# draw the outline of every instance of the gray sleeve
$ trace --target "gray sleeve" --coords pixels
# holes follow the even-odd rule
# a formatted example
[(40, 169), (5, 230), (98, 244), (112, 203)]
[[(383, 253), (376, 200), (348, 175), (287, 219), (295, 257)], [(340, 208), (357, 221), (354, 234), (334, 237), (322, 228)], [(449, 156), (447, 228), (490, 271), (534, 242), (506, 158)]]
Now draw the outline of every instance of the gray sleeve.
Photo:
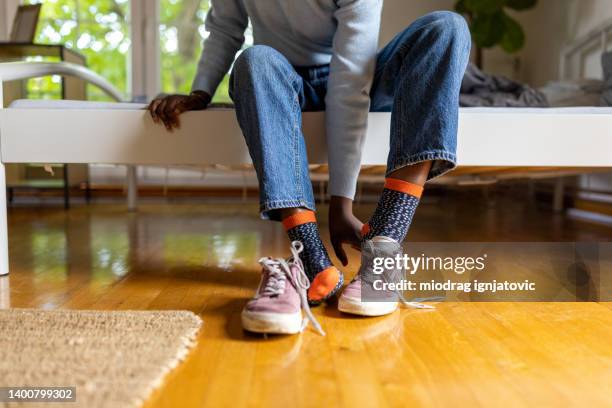
[(244, 33), (248, 23), (248, 17), (241, 0), (211, 0), (211, 5), (206, 17), (205, 26), (210, 35), (204, 40), (202, 53), (198, 64), (196, 76), (192, 86), (192, 90), (201, 90), (213, 95), (218, 85), (228, 71), (234, 59), (237, 52), (242, 46), (244, 42)]
[(338, 25), (333, 41), (333, 54), (331, 62), (326, 101), (326, 126), (330, 174), (329, 195), (348, 197), (354, 199), (356, 184), (361, 162), (361, 152), (365, 138), (370, 101), (369, 94), (375, 67), (382, 6), (382, 0), (340, 0), (335, 15)]

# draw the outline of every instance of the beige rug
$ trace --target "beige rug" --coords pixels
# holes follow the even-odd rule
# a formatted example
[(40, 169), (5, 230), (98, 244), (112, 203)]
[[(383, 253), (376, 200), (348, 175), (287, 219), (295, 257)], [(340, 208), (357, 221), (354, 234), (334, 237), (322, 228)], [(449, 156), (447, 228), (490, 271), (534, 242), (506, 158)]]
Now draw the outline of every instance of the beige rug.
[[(190, 311), (82, 311), (11, 309), (0, 311), (0, 387), (13, 386), (76, 386), (76, 402), (44, 404), (53, 407), (110, 407), (115, 408), (140, 406), (150, 393), (162, 383), (163, 377), (185, 357), (193, 343), (203, 321)], [(23, 403), (23, 406), (39, 406), (39, 403)], [(6, 404), (0, 403), (0, 407), (16, 406)]]

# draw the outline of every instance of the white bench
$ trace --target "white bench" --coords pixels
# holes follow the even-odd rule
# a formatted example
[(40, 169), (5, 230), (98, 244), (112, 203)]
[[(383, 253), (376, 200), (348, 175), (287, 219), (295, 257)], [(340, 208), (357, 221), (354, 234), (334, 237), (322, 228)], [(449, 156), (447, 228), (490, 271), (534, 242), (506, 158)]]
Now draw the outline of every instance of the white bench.
[[(12, 108), (0, 109), (0, 275), (9, 273), (4, 163), (101, 163), (131, 165), (191, 165), (214, 164), (233, 165), (251, 162), (233, 110), (211, 110), (186, 113), (181, 119), (181, 129), (169, 134), (162, 126), (154, 124), (141, 105), (94, 105), (81, 102), (58, 109), (45, 103), (21, 102)], [(459, 166), (505, 166), (612, 167), (612, 108), (519, 109), (473, 108), (461, 110), (458, 140)], [(390, 113), (370, 113), (362, 165), (384, 165), (388, 157)], [(62, 66), (60, 74), (77, 75), (119, 95), (106, 81), (81, 67), (76, 68), (64, 63), (38, 65), (39, 70), (20, 71), (15, 63), (9, 67), (0, 63), (0, 80), (11, 80), (58, 73), (53, 67)], [(324, 164), (327, 159), (324, 126), (324, 113), (304, 113), (303, 129), (307, 142), (309, 159), (312, 164)]]

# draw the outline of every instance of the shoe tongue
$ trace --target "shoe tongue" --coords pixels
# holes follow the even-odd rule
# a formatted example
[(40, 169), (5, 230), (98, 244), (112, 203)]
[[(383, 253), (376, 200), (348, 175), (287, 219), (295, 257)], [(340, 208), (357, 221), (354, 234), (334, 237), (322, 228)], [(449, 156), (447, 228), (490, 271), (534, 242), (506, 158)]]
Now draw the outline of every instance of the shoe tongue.
[(272, 278), (272, 274), (271, 271), (265, 268), (262, 268), (262, 274), (260, 287), (258, 292), (261, 294), (265, 292), (269, 284), (271, 284), (271, 279), (273, 279), (277, 281), (283, 280), (284, 281), (283, 290), (286, 288), (287, 280), (286, 276), (284, 274), (279, 277), (277, 276), (276, 278)]
[(362, 245), (362, 260), (371, 259), (377, 257), (394, 257), (401, 252), (401, 245), (396, 241), (390, 238), (382, 236), (378, 236), (373, 239), (369, 241), (365, 241)]
[[(369, 282), (380, 278), (380, 275), (373, 272), (374, 266), (374, 260), (377, 258), (394, 258), (401, 253), (401, 245), (396, 241), (390, 238), (382, 236), (378, 236), (369, 241), (365, 241), (362, 245), (362, 264), (358, 274), (361, 276), (362, 280)], [(388, 273), (392, 271), (384, 271)]]
[(266, 268), (262, 268), (261, 272), (261, 276), (260, 278), (261, 280), (259, 285), (258, 294), (261, 294), (264, 290), (269, 280), (270, 275), (269, 271), (266, 270)]

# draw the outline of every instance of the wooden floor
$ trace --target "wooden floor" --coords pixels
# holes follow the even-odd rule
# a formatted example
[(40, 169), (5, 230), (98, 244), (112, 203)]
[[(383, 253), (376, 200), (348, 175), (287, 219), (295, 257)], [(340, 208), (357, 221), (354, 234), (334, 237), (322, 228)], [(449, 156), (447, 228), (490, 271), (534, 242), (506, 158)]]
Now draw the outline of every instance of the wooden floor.
[[(240, 326), (240, 310), (258, 283), (257, 259), (264, 255), (285, 255), (287, 242), (280, 225), (260, 221), (255, 215), (256, 205), (144, 204), (136, 215), (127, 213), (121, 205), (95, 205), (70, 209), (12, 208), (9, 215), (11, 276), (0, 279), (1, 307), (97, 309), (189, 309), (205, 319), (197, 347), (147, 403), (146, 407), (303, 406), (329, 407), (418, 406), (469, 406), (612, 407), (612, 303), (441, 303), (434, 311), (403, 310), (385, 318), (360, 319), (341, 315), (332, 305), (314, 310), (328, 334), (325, 338), (310, 330), (298, 336), (264, 338), (244, 333)], [(612, 230), (576, 222), (507, 198), (493, 206), (458, 197), (424, 200), (409, 239), (425, 241), (484, 241), (611, 240)], [(357, 270), (358, 255), (352, 251), (347, 276)], [(362, 206), (357, 211), (365, 217), (372, 207)], [(325, 221), (324, 208), (319, 218)]]

